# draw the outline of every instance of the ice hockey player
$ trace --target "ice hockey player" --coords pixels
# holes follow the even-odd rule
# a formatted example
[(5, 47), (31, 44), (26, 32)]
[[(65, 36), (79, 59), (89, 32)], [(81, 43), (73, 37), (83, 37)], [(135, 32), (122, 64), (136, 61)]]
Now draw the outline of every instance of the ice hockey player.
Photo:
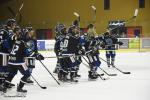
[[(37, 42), (33, 28), (30, 26), (29, 26), (25, 28), (24, 31), (25, 36), (24, 37), (24, 41), (25, 41), (28, 48), (29, 55), (30, 54), (32, 54), (27, 57), (26, 58), (26, 62), (28, 69), (30, 73), (31, 76), (33, 70), (35, 67), (35, 62), (36, 58), (38, 60), (44, 60), (44, 57), (39, 53), (38, 52), (37, 46)], [(33, 82), (30, 78), (30, 76), (27, 80), (27, 83), (33, 83)]]
[(88, 31), (87, 29), (87, 32), (90, 38), (91, 37), (95, 37), (99, 35), (96, 33), (96, 28), (93, 24), (89, 24), (87, 27)]
[(62, 33), (61, 35), (61, 30), (59, 29), (61, 29), (65, 26), (63, 24), (59, 23), (55, 26), (55, 35), (56, 33), (55, 38), (54, 51), (57, 57), (57, 63), (55, 68), (53, 72), (54, 73), (58, 74), (59, 69), (61, 68), (60, 65), (60, 60), (58, 56), (60, 51), (60, 49), (59, 51), (60, 45), (59, 44), (62, 37), (61, 38)]
[(118, 41), (117, 37), (115, 36), (117, 35), (113, 35), (114, 33), (113, 34), (110, 28), (107, 28), (107, 32), (103, 34), (105, 35), (102, 36), (103, 40), (103, 45), (105, 46), (106, 54), (107, 64), (109, 68), (111, 63), (112, 66), (116, 66), (114, 65), (116, 53), (115, 49), (116, 51), (118, 44), (120, 45), (124, 44), (122, 42)]
[[(61, 33), (61, 36), (59, 38), (59, 42), (57, 42), (57, 49), (59, 50), (56, 50), (60, 52), (58, 54), (59, 58), (60, 56), (62, 57), (58, 60), (60, 60), (60, 65), (61, 67), (58, 74), (58, 79), (61, 81), (73, 81), (71, 82), (78, 81), (73, 78), (75, 78), (76, 68), (77, 64), (78, 66), (78, 61), (76, 59), (75, 55), (77, 51), (77, 49), (76, 49), (79, 42), (78, 39), (77, 39), (71, 35), (70, 35), (67, 33), (65, 25), (62, 25), (64, 26), (59, 29)], [(68, 73), (70, 75), (70, 79), (68, 78), (67, 77)]]
[(69, 28), (68, 29), (68, 34), (75, 38), (76, 40), (77, 42), (78, 40), (77, 47), (73, 49), (76, 49), (75, 55), (77, 55), (77, 56), (75, 56), (78, 63), (78, 65), (76, 67), (75, 77), (78, 78), (82, 76), (78, 74), (79, 68), (80, 65), (82, 61), (81, 56), (79, 56), (79, 55), (83, 54), (82, 48), (83, 50), (82, 45), (82, 44), (84, 40), (84, 38), (82, 38), (79, 25), (79, 21), (78, 20), (74, 20), (72, 24), (72, 26), (71, 24)]
[[(3, 83), (1, 79), (0, 80), (0, 84), (2, 85), (5, 80), (6, 77), (8, 73), (7, 70), (8, 56), (12, 47), (13, 43), (14, 42), (16, 37), (15, 36), (13, 32), (13, 31), (16, 26), (16, 21), (13, 19), (8, 19), (5, 24), (7, 25), (1, 25), (3, 26), (0, 31), (0, 61), (1, 59), (0, 63), (1, 61), (0, 67), (0, 71), (3, 75), (1, 76), (5, 76), (3, 78)], [(9, 82), (8, 88), (13, 88), (11, 87), (16, 86), (14, 84), (10, 83)]]
[(31, 55), (27, 53), (28, 49), (26, 46), (25, 42), (24, 42), (22, 37), (23, 37), (25, 36), (21, 36), (21, 31), (20, 27), (16, 27), (14, 30), (14, 33), (16, 37), (16, 40), (14, 44), (13, 43), (13, 48), (11, 50), (10, 54), (9, 54), (8, 69), (7, 69), (9, 73), (7, 77), (6, 78), (6, 82), (5, 80), (3, 92), (6, 93), (8, 88), (9, 83), (10, 83), (16, 74), (17, 74), (18, 70), (22, 73), (23, 77), (21, 78), (20, 82), (17, 87), (17, 92), (25, 93), (28, 91), (23, 89), (24, 85), (26, 82), (30, 74), (30, 73), (27, 66), (26, 67), (25, 58), (27, 55)]
[[(17, 23), (15, 19), (9, 19), (6, 21), (6, 28), (5, 29), (8, 32), (8, 38), (7, 38), (8, 39), (9, 49), (11, 49), (14, 43), (14, 41), (16, 40), (16, 35), (14, 34), (14, 30), (17, 27)], [(10, 50), (9, 51), (10, 51)]]
[(7, 75), (7, 63), (9, 52), (7, 47), (8, 41), (7, 42), (8, 32), (3, 28), (5, 27), (1, 27), (0, 32), (0, 90), (1, 92), (3, 88), (3, 84)]
[[(85, 34), (85, 39), (86, 41), (84, 45), (85, 47), (85, 51), (87, 52), (85, 52), (87, 59), (88, 57), (90, 69), (88, 77), (90, 77), (88, 78), (94, 80), (98, 78), (100, 74), (97, 73), (97, 69), (101, 64), (101, 62), (99, 58), (99, 50), (98, 52), (99, 48), (99, 44), (100, 45), (93, 33), (95, 32), (92, 31), (88, 31), (86, 35)], [(94, 25), (93, 24), (89, 24), (87, 28), (88, 28), (88, 30), (94, 27)]]

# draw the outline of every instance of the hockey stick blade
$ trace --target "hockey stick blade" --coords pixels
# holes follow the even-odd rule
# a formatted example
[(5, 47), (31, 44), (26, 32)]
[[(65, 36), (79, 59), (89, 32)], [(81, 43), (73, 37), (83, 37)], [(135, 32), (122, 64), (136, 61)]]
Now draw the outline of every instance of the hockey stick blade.
[(47, 89), (47, 87), (43, 86), (41, 86), (37, 80), (31, 75), (31, 76), (33, 79), (41, 89)]
[(111, 74), (102, 69), (103, 68), (97, 67), (100, 69), (106, 74), (109, 76), (117, 76), (117, 74)]
[(98, 75), (100, 79), (102, 79), (104, 81), (109, 79), (110, 78), (105, 78), (100, 75)]
[(131, 72), (122, 72), (125, 74), (131, 74)]
[(136, 17), (138, 14), (138, 9), (135, 9), (134, 16)]
[(109, 76), (117, 76), (117, 74), (113, 74), (105, 73)]
[[(125, 72), (114, 66), (115, 65), (110, 64), (111, 66), (120, 72), (124, 74), (131, 74), (131, 72)], [(107, 61), (100, 57), (99, 56), (100, 59), (107, 63)]]
[(118, 70), (120, 72), (124, 74), (131, 74), (131, 72), (125, 72), (114, 66), (114, 68)]
[(41, 86), (42, 89), (47, 89), (47, 87), (43, 87)]

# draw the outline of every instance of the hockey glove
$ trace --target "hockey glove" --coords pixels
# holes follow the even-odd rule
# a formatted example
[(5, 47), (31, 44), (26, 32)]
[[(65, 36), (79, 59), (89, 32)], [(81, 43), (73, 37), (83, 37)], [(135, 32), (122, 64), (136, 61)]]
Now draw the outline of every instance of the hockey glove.
[(120, 45), (124, 45), (122, 44), (124, 43), (119, 41), (118, 44)]
[(37, 53), (36, 55), (36, 59), (39, 60), (44, 60), (43, 54), (42, 56), (40, 53)]

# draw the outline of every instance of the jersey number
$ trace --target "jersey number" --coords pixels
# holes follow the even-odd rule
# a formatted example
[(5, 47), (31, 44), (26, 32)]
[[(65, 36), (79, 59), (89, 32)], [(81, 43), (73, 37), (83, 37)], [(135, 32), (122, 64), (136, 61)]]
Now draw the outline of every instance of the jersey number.
[(15, 55), (16, 53), (17, 50), (18, 52), (19, 47), (20, 46), (16, 45), (14, 46), (13, 47), (13, 48), (11, 52), (12, 55)]
[(64, 40), (64, 41), (60, 43), (60, 47), (67, 47), (68, 45), (68, 40)]

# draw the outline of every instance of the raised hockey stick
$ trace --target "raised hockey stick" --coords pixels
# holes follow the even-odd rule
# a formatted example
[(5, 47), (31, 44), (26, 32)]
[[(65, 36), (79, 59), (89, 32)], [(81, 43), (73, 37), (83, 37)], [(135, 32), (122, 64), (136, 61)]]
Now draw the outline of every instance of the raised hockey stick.
[[(78, 22), (78, 26), (80, 29), (80, 15), (76, 12), (72, 13), (77, 17)], [(81, 33), (79, 30), (79, 35), (80, 37)]]
[(43, 63), (41, 60), (39, 60), (40, 62), (43, 66), (53, 78), (57, 83), (59, 86), (60, 84), (58, 81), (48, 69)]
[(7, 7), (9, 11), (12, 15), (13, 19), (14, 18), (16, 14), (15, 14), (14, 10), (10, 7)]
[(22, 9), (24, 5), (24, 2), (22, 2), (22, 3), (15, 16), (14, 17), (15, 20)]
[[(131, 74), (131, 72), (125, 72), (116, 67), (111, 64), (110, 64), (112, 67), (116, 69), (120, 72), (124, 74)], [(100, 57), (99, 56), (100, 59), (107, 63), (107, 61)]]
[[(124, 24), (128, 23), (136, 18), (138, 14), (138, 9), (135, 9), (134, 15), (130, 18), (124, 22)], [(110, 31), (115, 30), (115, 29), (120, 27), (121, 26), (117, 26), (111, 29), (110, 30)]]
[(77, 17), (79, 22), (80, 22), (80, 15), (76, 12), (72, 13)]
[(43, 89), (47, 89), (47, 87), (40, 85), (38, 81), (31, 75), (31, 76), (36, 83), (37, 83), (39, 87)]
[(93, 5), (91, 5), (91, 7), (94, 13), (93, 16), (93, 24), (95, 24), (96, 20), (96, 7)]

